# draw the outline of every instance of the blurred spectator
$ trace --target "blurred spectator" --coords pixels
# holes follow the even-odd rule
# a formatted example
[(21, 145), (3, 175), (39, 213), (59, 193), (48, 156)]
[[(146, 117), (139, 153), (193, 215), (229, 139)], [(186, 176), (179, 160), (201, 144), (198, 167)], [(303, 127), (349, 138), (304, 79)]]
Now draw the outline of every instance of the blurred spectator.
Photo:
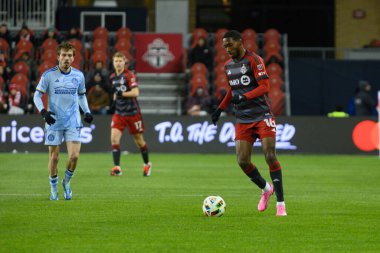
[(95, 73), (94, 74), (92, 78), (87, 82), (86, 86), (86, 90), (89, 91), (89, 90), (97, 85), (101, 86), (103, 90), (107, 92), (109, 94), (111, 94), (111, 87), (106, 84), (106, 77), (102, 75), (100, 71), (98, 70), (93, 72)]
[(358, 86), (359, 90), (357, 94), (355, 96), (355, 111), (357, 116), (366, 116), (373, 115), (376, 110), (376, 103), (375, 99), (372, 98), (370, 93), (371, 87), (370, 83), (366, 81), (360, 80)]
[(24, 24), (21, 28), (17, 35), (15, 36), (14, 40), (16, 44), (22, 39), (28, 40), (34, 44), (35, 42), (35, 40), (34, 33), (30, 30), (26, 24)]
[[(99, 72), (102, 76), (103, 79), (105, 83), (108, 87), (108, 83), (109, 71), (104, 67), (102, 62), (101, 61), (97, 61), (96, 63), (95, 61), (94, 67), (87, 72), (86, 77), (87, 82), (86, 86), (88, 86), (88, 83), (92, 81), (94, 77), (95, 73)], [(106, 91), (108, 90), (106, 89), (105, 89)]]
[(7, 44), (11, 45), (11, 38), (10, 31), (8, 29), (7, 25), (4, 23), (0, 25), (0, 38), (6, 39), (5, 40), (9, 43)]
[(8, 83), (9, 83), (10, 79), (13, 77), (14, 73), (12, 68), (8, 66), (4, 66), (0, 64), (0, 75), (3, 79), (5, 84)]
[(188, 98), (188, 100), (186, 104), (186, 110), (188, 115), (193, 116), (203, 116), (208, 114), (212, 109), (212, 100), (205, 89), (201, 87), (200, 86), (192, 96)]
[(13, 115), (24, 114), (26, 106), (26, 98), (19, 89), (17, 85), (18, 84), (10, 84), (9, 88), (10, 92), (9, 94), (8, 101), (9, 109), (8, 114)]
[(66, 37), (65, 39), (68, 40), (75, 39), (82, 40), (82, 34), (79, 28), (75, 27), (71, 27), (69, 31), (67, 32)]
[(7, 97), (5, 93), (0, 89), (0, 114), (4, 114), (7, 113), (8, 106), (7, 101)]
[(0, 52), (0, 66), (5, 67), (7, 65), (6, 58), (3, 51), (1, 49)]
[(59, 33), (57, 29), (53, 26), (50, 26), (49, 29), (48, 29), (43, 33), (43, 37), (41, 43), (44, 41), (48, 38), (50, 38), (55, 39), (58, 43), (59, 41)]
[(87, 97), (89, 106), (90, 109), (93, 114), (106, 115), (108, 111), (110, 108), (110, 97), (108, 93), (99, 85), (95, 85), (89, 92)]
[(211, 50), (207, 47), (206, 42), (206, 40), (202, 37), (200, 37), (197, 42), (197, 43), (195, 47), (191, 49), (189, 57), (189, 60), (190, 66), (197, 62), (200, 62), (204, 64), (209, 69), (207, 70), (211, 70), (212, 59)]

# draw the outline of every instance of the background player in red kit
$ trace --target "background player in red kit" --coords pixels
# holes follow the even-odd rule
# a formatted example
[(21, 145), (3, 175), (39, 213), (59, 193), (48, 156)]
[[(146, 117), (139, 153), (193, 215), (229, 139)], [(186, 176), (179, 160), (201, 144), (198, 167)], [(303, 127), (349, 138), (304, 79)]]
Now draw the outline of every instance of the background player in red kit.
[[(276, 141), (276, 128), (274, 116), (272, 113), (268, 94), (270, 87), (269, 78), (266, 72), (264, 63), (262, 58), (256, 54), (248, 51), (243, 47), (242, 38), (239, 32), (233, 30), (226, 32), (223, 38), (223, 46), (232, 59), (228, 60), (225, 65), (225, 72), (229, 82), (229, 90), (217, 109), (212, 115), (212, 121), (214, 124), (218, 121), (222, 111), (227, 108), (230, 102), (234, 104), (236, 109), (235, 140), (238, 164), (245, 173), (262, 191), (262, 195), (257, 210), (262, 211), (266, 210), (270, 196), (275, 192), (277, 199), (277, 216), (287, 216), (286, 212), (283, 191), (281, 167), (277, 159), (275, 147)], [(251, 161), (252, 146), (258, 137), (261, 139), (262, 147), (266, 162), (268, 164), (273, 185), (269, 184), (260, 174), (257, 167)]]
[(123, 175), (120, 166), (120, 139), (125, 128), (127, 128), (129, 132), (132, 136), (137, 146), (140, 150), (144, 161), (144, 169), (143, 176), (150, 176), (152, 167), (152, 165), (148, 157), (148, 147), (143, 137), (144, 125), (137, 99), (139, 92), (135, 74), (127, 69), (126, 65), (128, 62), (124, 54), (116, 52), (113, 57), (113, 64), (115, 72), (111, 74), (110, 79), (114, 92), (113, 98), (115, 107), (115, 111), (112, 118), (111, 129), (111, 141), (112, 145), (114, 166), (111, 171), (111, 175), (116, 176)]

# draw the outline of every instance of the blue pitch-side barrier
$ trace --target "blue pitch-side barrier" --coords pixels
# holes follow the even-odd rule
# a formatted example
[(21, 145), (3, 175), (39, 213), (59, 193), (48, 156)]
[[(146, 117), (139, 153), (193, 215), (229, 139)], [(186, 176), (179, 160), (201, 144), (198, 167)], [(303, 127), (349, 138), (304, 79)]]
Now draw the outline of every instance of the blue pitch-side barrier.
[[(155, 116), (145, 115), (144, 120), (146, 131), (144, 135), (151, 152), (170, 153), (234, 153), (234, 117), (221, 118), (217, 126), (211, 125), (209, 117), (165, 116)], [(338, 119), (323, 117), (278, 117), (276, 120), (277, 126), (276, 146), (279, 153), (310, 153), (333, 154), (377, 154), (377, 150), (365, 151), (359, 149), (355, 144), (352, 137), (354, 128), (361, 122), (368, 120), (375, 122), (377, 117), (369, 118), (358, 117)], [(0, 116), (0, 152), (46, 152), (47, 148), (44, 144), (44, 126), (42, 118), (36, 115), (27, 115), (25, 116)], [(82, 152), (111, 152), (110, 137), (110, 128), (111, 116), (96, 116), (92, 125), (86, 125), (82, 130)], [(122, 139), (121, 149), (131, 152), (139, 152), (129, 134), (125, 133)], [(359, 135), (363, 144), (373, 141), (369, 135), (363, 132), (363, 136)], [(255, 152), (260, 152), (260, 142), (255, 142)]]

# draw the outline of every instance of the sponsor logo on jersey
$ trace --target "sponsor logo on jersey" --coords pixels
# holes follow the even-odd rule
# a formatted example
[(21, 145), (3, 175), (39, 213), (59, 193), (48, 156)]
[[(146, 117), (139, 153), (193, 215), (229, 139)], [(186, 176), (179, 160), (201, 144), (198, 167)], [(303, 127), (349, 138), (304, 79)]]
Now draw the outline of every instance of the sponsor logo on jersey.
[(240, 80), (242, 81), (240, 82), (244, 85), (249, 85), (250, 84), (250, 80), (249, 76), (245, 75), (243, 75)]
[(248, 70), (246, 66), (244, 65), (246, 64), (243, 64), (240, 70), (240, 72), (244, 75)]
[(238, 79), (232, 79), (234, 80), (229, 80), (230, 87), (231, 86), (235, 86), (240, 84), (240, 80)]

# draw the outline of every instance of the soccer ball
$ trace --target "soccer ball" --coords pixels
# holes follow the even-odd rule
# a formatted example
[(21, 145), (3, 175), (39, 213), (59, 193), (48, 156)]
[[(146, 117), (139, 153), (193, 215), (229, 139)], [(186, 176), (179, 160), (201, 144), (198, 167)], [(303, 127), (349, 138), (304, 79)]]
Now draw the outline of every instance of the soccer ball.
[(203, 212), (205, 216), (214, 216), (218, 217), (222, 216), (225, 212), (226, 208), (226, 204), (224, 200), (219, 196), (208, 196), (204, 201), (202, 206)]

